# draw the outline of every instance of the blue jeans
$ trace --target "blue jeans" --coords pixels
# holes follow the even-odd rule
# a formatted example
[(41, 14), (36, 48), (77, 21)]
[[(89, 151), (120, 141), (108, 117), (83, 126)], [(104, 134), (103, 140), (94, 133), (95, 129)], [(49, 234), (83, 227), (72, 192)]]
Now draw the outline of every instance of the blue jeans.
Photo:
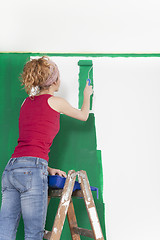
[(48, 163), (46, 160), (40, 158), (32, 157), (21, 157), (17, 158), (11, 158), (6, 166), (2, 176), (2, 202), (0, 214), (0, 240), (14, 240), (16, 237), (16, 233), (20, 218), (21, 214), (23, 218), (24, 223), (25, 235), (25, 240), (42, 240), (44, 231), (47, 210), (48, 196), (48, 173), (47, 169)]

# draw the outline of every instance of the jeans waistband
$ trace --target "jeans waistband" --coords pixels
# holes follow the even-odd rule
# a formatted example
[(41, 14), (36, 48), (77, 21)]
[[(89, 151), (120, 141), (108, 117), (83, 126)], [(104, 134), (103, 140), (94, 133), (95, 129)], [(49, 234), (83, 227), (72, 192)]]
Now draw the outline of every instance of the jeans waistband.
[(20, 163), (24, 163), (28, 164), (26, 163), (37, 165), (41, 164), (40, 165), (48, 166), (48, 162), (44, 159), (36, 157), (18, 157), (16, 158), (10, 158), (9, 163), (8, 161), (8, 165), (12, 165), (18, 163), (16, 164)]

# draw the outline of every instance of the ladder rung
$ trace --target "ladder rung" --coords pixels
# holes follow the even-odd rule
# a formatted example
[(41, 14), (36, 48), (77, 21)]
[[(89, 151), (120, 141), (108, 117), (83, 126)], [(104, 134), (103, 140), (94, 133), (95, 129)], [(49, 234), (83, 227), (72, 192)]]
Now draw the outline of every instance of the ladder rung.
[(94, 238), (93, 231), (91, 230), (81, 228), (77, 227), (73, 227), (73, 229), (74, 233), (78, 234), (82, 236), (86, 236), (87, 237), (95, 239)]
[[(49, 188), (48, 196), (49, 195), (51, 197), (61, 197), (62, 195), (63, 189), (55, 189)], [(83, 198), (83, 194), (81, 190), (76, 190), (72, 193), (72, 197), (74, 197)]]
[[(92, 230), (85, 229), (77, 227), (73, 227), (73, 231), (77, 234), (82, 235), (80, 236), (85, 236), (91, 238), (93, 238), (94, 240), (94, 238)], [(45, 230), (44, 235), (44, 237), (42, 238), (49, 240), (51, 236), (51, 231), (49, 231)]]

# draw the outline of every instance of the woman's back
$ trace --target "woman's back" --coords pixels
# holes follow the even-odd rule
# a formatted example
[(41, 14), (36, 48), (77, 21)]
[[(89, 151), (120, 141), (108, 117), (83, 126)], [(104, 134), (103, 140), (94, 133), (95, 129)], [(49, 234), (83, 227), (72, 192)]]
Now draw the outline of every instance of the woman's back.
[(54, 110), (50, 107), (48, 103), (48, 99), (54, 95), (44, 94), (43, 95), (35, 96), (32, 98), (28, 97), (25, 101), (21, 108), (20, 112), (19, 121), (19, 132), (18, 145), (15, 149), (14, 153), (12, 154), (12, 158), (26, 156), (33, 156), (45, 159), (48, 161), (48, 154), (54, 138), (59, 131), (59, 127), (60, 113)]

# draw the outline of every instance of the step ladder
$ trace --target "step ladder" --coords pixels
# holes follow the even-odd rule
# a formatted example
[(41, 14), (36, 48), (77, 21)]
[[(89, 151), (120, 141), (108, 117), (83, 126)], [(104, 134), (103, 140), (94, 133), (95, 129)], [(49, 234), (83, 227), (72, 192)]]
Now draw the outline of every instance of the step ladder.
[[(54, 222), (53, 226), (52, 231), (49, 231), (45, 230), (44, 235), (44, 239), (53, 240), (60, 240), (61, 235), (65, 219), (67, 213), (67, 216), (71, 233), (72, 239), (73, 240), (80, 240), (80, 235), (88, 237), (97, 240), (104, 240), (100, 224), (95, 205), (93, 197), (91, 191), (90, 186), (86, 172), (82, 170), (77, 172), (73, 171), (75, 170), (70, 170), (68, 173), (65, 184), (63, 189), (55, 189), (49, 188), (49, 192), (48, 203), (49, 204), (50, 199), (53, 197), (61, 197), (56, 216)], [(73, 204), (72, 197), (83, 197), (87, 211), (91, 226), (92, 230), (85, 229), (81, 228), (78, 227), (75, 213)], [(78, 176), (78, 180), (80, 184), (81, 188), (81, 190), (77, 190), (73, 192), (73, 190), (74, 184), (76, 180), (76, 176)]]

